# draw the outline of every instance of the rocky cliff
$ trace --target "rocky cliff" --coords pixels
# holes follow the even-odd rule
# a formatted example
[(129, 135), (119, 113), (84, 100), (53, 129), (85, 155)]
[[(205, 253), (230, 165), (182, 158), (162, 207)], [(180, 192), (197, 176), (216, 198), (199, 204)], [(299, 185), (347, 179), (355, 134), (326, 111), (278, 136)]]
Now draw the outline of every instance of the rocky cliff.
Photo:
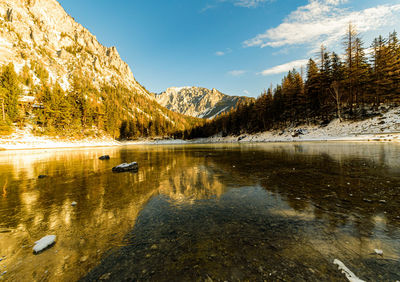
[(31, 66), (33, 62), (43, 64), (49, 73), (50, 78), (53, 82), (57, 81), (66, 91), (69, 87), (73, 73), (79, 71), (92, 80), (94, 85), (99, 86), (104, 84), (113, 85), (121, 85), (138, 93), (150, 96), (147, 92), (135, 79), (129, 67), (120, 57), (115, 47), (106, 47), (100, 44), (94, 35), (68, 15), (59, 3), (55, 0), (0, 0), (0, 64), (13, 62), (17, 72), (25, 65)]
[(238, 103), (251, 100), (252, 98), (235, 96), (229, 96), (220, 92), (215, 89), (210, 90), (210, 89), (198, 87), (173, 87), (168, 89), (164, 92), (156, 95), (157, 102), (163, 106), (175, 112), (195, 117), (211, 119), (236, 107)]

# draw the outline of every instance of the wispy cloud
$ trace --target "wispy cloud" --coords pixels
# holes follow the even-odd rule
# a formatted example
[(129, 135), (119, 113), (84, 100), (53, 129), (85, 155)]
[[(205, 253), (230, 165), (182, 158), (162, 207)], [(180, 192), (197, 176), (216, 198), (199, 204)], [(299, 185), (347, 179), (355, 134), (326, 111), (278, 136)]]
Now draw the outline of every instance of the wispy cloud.
[(261, 4), (274, 1), (275, 0), (215, 0), (211, 1), (205, 6), (200, 11), (200, 13), (206, 12), (208, 10), (216, 8), (221, 4), (224, 3), (228, 3), (238, 7), (253, 8), (259, 7)]
[(322, 43), (328, 46), (340, 39), (348, 24), (352, 22), (357, 28), (361, 32), (378, 29), (398, 21), (396, 17), (400, 10), (400, 4), (386, 5), (380, 5), (359, 11), (350, 11), (342, 6), (348, 0), (310, 0), (307, 5), (299, 7), (285, 18), (283, 22), (275, 28), (271, 28), (260, 34), (244, 42), (243, 46), (248, 47), (256, 46), (261, 48), (266, 46), (277, 47), (305, 44), (314, 48), (316, 44), (320, 45)]
[(247, 90), (243, 90), (243, 93), (248, 96), (249, 94), (250, 96), (250, 92)]
[(204, 13), (205, 12), (208, 10), (216, 8), (218, 6), (215, 4), (208, 4), (200, 10), (200, 13)]
[(243, 70), (233, 70), (228, 72), (229, 75), (237, 77), (240, 76), (244, 75), (247, 71)]
[(306, 65), (308, 62), (309, 61), (305, 59), (303, 60), (298, 60), (290, 62), (280, 65), (272, 67), (262, 71), (260, 74), (264, 76), (283, 73), (287, 72), (293, 69), (294, 68), (299, 68)]
[(253, 8), (257, 7), (261, 4), (266, 2), (270, 2), (270, 0), (235, 0), (233, 1), (235, 6), (245, 7), (249, 8)]
[(232, 49), (228, 48), (227, 49), (223, 51), (219, 51), (215, 52), (215, 55), (218, 56), (223, 56), (232, 52)]

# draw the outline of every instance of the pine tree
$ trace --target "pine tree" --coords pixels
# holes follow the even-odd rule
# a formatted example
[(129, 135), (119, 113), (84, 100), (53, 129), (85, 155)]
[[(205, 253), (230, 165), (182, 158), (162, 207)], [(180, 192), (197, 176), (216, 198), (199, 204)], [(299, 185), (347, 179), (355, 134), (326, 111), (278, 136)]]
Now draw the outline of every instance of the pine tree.
[(316, 117), (317, 116), (320, 109), (319, 88), (320, 82), (320, 77), (317, 65), (314, 60), (310, 58), (307, 65), (307, 76), (305, 86), (305, 95), (307, 100), (308, 116)]
[(4, 66), (0, 78), (0, 86), (3, 98), (4, 107), (6, 119), (8, 117), (12, 122), (16, 122), (19, 116), (18, 102), (21, 91), (19, 87), (19, 80), (17, 75), (14, 69), (14, 65), (11, 63)]

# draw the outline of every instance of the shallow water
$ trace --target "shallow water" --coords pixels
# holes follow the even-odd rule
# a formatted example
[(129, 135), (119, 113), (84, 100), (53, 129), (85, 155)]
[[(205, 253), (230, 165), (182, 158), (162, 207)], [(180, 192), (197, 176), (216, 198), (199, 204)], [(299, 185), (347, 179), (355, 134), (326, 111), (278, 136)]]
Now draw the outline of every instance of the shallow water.
[[(13, 281), (130, 280), (222, 280), (248, 280), (345, 281), (345, 277), (332, 262), (338, 258), (361, 279), (369, 281), (394, 281), (400, 278), (400, 145), (384, 143), (278, 143), (280, 144), (145, 146), (63, 150), (0, 152), (0, 260), (0, 274), (7, 271), (0, 279)], [(56, 245), (38, 255), (34, 255), (32, 249), (34, 242), (49, 234), (57, 235)], [(121, 162), (138, 161), (140, 168), (138, 173), (112, 173), (111, 168)], [(97, 160), (103, 153), (112, 156), (110, 161)], [(383, 250), (383, 255), (374, 254), (374, 249)], [(43, 179), (37, 179), (42, 173), (49, 176)]]

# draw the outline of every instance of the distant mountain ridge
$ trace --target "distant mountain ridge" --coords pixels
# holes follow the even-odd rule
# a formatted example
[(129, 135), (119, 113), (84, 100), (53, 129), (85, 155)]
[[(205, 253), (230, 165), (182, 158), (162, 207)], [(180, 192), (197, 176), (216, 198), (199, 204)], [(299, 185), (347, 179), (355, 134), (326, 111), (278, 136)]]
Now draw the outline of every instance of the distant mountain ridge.
[(214, 88), (210, 90), (202, 87), (171, 87), (164, 92), (155, 95), (157, 102), (168, 109), (182, 114), (200, 118), (211, 119), (223, 113), (225, 113), (237, 107), (239, 103), (253, 100), (252, 98), (236, 96), (230, 96), (222, 93)]

